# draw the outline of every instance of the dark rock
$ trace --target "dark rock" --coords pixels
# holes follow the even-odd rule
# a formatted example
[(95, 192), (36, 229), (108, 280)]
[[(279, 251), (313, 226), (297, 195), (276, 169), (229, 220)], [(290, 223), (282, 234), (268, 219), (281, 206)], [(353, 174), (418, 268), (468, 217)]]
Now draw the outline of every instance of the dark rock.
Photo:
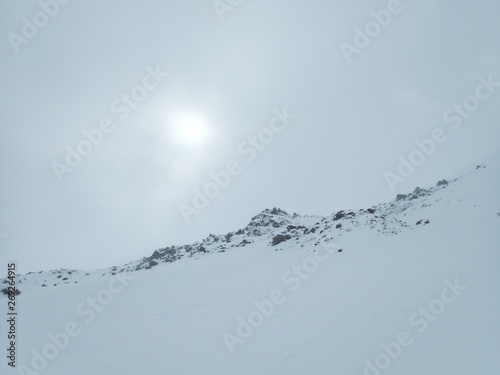
[(333, 221), (336, 221), (341, 219), (345, 217), (346, 216), (343, 210), (342, 210), (338, 212), (337, 212), (333, 218)]
[(370, 208), (366, 210), (371, 214), (374, 214), (375, 213), (375, 209)]
[(404, 199), (407, 198), (407, 195), (403, 194), (399, 194), (396, 196), (396, 200), (399, 201)]
[(18, 289), (15, 289), (15, 291), (13, 291), (13, 288), (6, 288), (2, 289), (3, 294), (5, 295), (9, 295), (13, 293), (15, 293), (15, 295), (20, 295), (21, 293), (22, 292)]
[(278, 215), (282, 214), (285, 215), (289, 216), (287, 215), (289, 214), (284, 211), (278, 208), (274, 207), (270, 212), (270, 214), (274, 215)]
[(336, 225), (337, 230), (338, 229), (342, 227), (342, 224), (340, 223)]
[(280, 235), (275, 236), (272, 241), (272, 246), (275, 246), (285, 241), (286, 239), (284, 235), (280, 234)]
[(161, 255), (160, 251), (156, 250), (151, 256), (150, 259), (156, 259), (161, 258), (162, 254)]

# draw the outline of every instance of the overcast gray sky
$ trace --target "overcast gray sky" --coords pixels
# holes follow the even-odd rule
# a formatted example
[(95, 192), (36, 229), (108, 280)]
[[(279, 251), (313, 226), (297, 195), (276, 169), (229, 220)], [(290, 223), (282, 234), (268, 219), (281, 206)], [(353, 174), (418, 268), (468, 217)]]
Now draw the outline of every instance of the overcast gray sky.
[[(43, 9), (37, 1), (7, 1), (0, 3), (0, 116), (0, 253), (3, 261), (17, 260), (21, 273), (62, 267), (86, 269), (116, 265), (150, 254), (155, 248), (198, 241), (210, 233), (225, 233), (245, 226), (253, 215), (271, 206), (303, 214), (330, 214), (338, 209), (367, 207), (393, 198), (395, 194), (437, 182), (500, 148), (499, 111), (500, 88), (483, 81), (500, 82), (500, 2), (490, 0), (464, 1), (401, 0), (399, 6), (393, 1), (312, 0), (252, 0), (219, 2), (219, 15), (212, 0), (146, 0), (72, 1)], [(181, 203), (191, 206), (195, 188), (202, 190), (211, 179), (210, 174), (224, 169), (230, 160), (237, 161), (240, 173), (187, 224), (178, 208)], [(384, 175), (387, 171), (397, 173), (400, 155), (406, 158), (416, 149), (415, 140), (429, 138), (435, 128), (445, 129), (446, 137), (414, 172), (391, 190)], [(81, 130), (91, 132), (109, 119), (104, 136), (70, 173), (62, 173), (62, 183), (54, 171), (54, 162), (64, 164), (68, 151), (86, 139)], [(250, 145), (241, 142), (260, 133), (274, 138), (248, 162)], [(459, 120), (445, 122), (442, 114), (465, 99), (470, 110)], [(285, 110), (296, 118), (272, 123), (284, 130), (276, 134), (263, 130), (275, 116), (273, 110)], [(373, 34), (367, 47), (359, 48), (364, 38), (356, 35), (355, 27)], [(132, 98), (126, 114), (122, 95), (130, 95), (133, 90), (138, 106)], [(341, 47), (348, 44), (358, 50), (347, 58)], [(373, 12), (389, 8), (395, 13), (380, 13), (378, 30)]]

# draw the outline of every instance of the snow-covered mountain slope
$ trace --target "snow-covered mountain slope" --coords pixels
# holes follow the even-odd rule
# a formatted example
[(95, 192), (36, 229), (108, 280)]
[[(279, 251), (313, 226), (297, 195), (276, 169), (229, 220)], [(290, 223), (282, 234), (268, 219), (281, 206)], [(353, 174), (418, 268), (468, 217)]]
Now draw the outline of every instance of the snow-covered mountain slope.
[(500, 374), (498, 359), (500, 344), (500, 253), (500, 157), (496, 155), (457, 175), (430, 188), (419, 188), (390, 202), (363, 209), (342, 210), (327, 217), (292, 215), (278, 209), (266, 210), (253, 218), (245, 228), (220, 236), (212, 235), (199, 243), (158, 249), (150, 256), (124, 266), (94, 271), (61, 270), (20, 275), (18, 363), (26, 374), (43, 373), (54, 375), (149, 374), (158, 373), (190, 375), (199, 374), (277, 375), (386, 374)]

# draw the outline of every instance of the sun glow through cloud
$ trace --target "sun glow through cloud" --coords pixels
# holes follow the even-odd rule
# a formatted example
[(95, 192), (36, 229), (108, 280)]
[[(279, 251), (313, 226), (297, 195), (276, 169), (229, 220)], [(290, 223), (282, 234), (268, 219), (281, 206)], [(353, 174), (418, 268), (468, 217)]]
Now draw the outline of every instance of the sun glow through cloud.
[(175, 116), (171, 122), (173, 136), (175, 141), (184, 146), (190, 147), (203, 145), (209, 139), (209, 128), (204, 118), (201, 116), (194, 114), (185, 113), (180, 115)]

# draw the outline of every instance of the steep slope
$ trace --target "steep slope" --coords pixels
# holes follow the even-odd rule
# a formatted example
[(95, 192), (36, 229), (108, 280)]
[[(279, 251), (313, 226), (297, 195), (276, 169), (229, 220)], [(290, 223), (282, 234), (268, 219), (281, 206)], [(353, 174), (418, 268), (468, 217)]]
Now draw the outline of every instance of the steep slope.
[[(21, 276), (23, 293), (20, 298), (18, 361), (27, 368), (40, 365), (33, 373), (86, 375), (156, 373), (181, 374), (316, 374), (443, 374), (500, 373), (497, 357), (500, 344), (499, 252), (500, 236), (500, 158), (495, 156), (434, 187), (419, 189), (392, 201), (365, 209), (342, 210), (328, 217), (291, 215), (279, 209), (264, 210), (243, 229), (221, 236), (213, 235), (196, 244), (158, 249), (151, 256), (121, 267), (89, 272), (62, 270)], [(53, 353), (47, 347), (54, 341), (49, 333), (61, 338), (68, 322), (74, 322), (78, 332)]]

